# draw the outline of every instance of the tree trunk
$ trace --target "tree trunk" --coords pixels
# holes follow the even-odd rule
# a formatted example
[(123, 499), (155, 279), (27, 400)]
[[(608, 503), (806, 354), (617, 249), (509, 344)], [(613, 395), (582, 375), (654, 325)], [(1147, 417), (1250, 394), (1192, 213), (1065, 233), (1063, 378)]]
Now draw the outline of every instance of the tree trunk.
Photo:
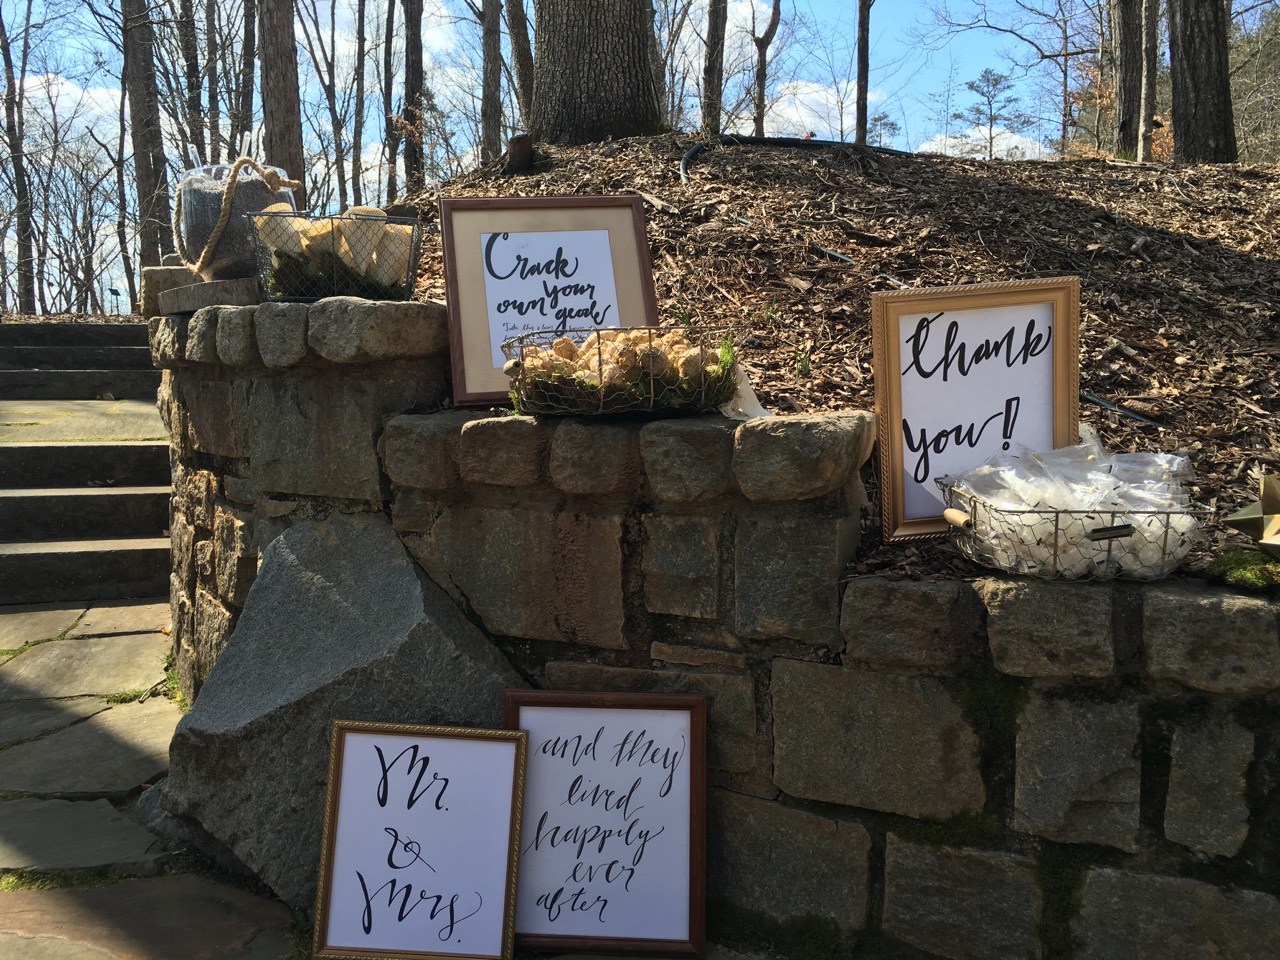
[(494, 160), (503, 152), (502, 135), (502, 100), (501, 5), (500, 0), (483, 0), (480, 15), (482, 34), (482, 72), (480, 161), (485, 164)]
[(653, 74), (651, 12), (650, 0), (535, 0), (537, 39), (530, 131), (538, 141), (574, 144), (657, 133), (661, 127), (657, 80)]
[(752, 38), (757, 54), (754, 81), (754, 116), (753, 128), (754, 136), (764, 137), (764, 121), (766, 109), (767, 68), (768, 62), (767, 58), (768, 50), (775, 36), (780, 22), (781, 8), (781, 0), (773, 0), (770, 20), (762, 36)]
[(423, 0), (403, 0), (405, 20), (405, 66), (403, 114), (405, 128), (404, 140), (405, 187), (408, 194), (423, 187), (425, 172), (425, 161), (423, 149), (424, 129), (424, 82), (421, 28), (423, 9)]
[(250, 134), (252, 129), (256, 51), (256, 31), (257, 7), (256, 0), (244, 0), (244, 32), (242, 46), (237, 110), (232, 122), (231, 141), (237, 155), (248, 152)]
[(1143, 58), (1141, 104), (1138, 150), (1138, 159), (1146, 163), (1153, 159), (1154, 118), (1156, 111), (1156, 100), (1158, 69), (1159, 17), (1159, 0), (1143, 0)]
[(1172, 113), (1174, 140), (1174, 159), (1183, 162), (1235, 162), (1238, 157), (1230, 92), (1227, 37), (1229, 21), (1224, 4), (1215, 0), (1168, 0), (1170, 35), (1170, 67), (1172, 83)]
[(723, 108), (723, 91), (724, 55), (728, 0), (709, 0), (707, 18), (706, 47), (704, 63), (701, 111), (702, 131), (704, 135), (713, 136), (721, 132)]
[(1143, 51), (1142, 0), (1110, 0), (1113, 58), (1115, 65), (1114, 89), (1115, 93), (1115, 141), (1114, 152), (1116, 156), (1131, 159), (1137, 157), (1141, 106)]
[(858, 7), (856, 65), (856, 129), (855, 142), (859, 145), (865, 145), (867, 140), (867, 108), (869, 77), (869, 27), (870, 13), (874, 0), (859, 0)]
[(259, 52), (263, 111), (263, 150), (266, 163), (282, 168), (290, 178), (301, 181), (302, 185), (295, 192), (295, 203), (300, 210), (306, 207), (305, 167), (294, 24), (294, 0), (260, 0)]
[(326, 185), (336, 179), (339, 211), (348, 208), (348, 186), (345, 161), (346, 149), (344, 142), (345, 124), (338, 108), (336, 66), (337, 31), (336, 26), (336, 3), (328, 4), (328, 32), (326, 36), (320, 20), (318, 0), (303, 0), (301, 7), (304, 45), (311, 61), (317, 81), (324, 95), (333, 141), (332, 158), (336, 171), (336, 177), (325, 176)]
[(169, 193), (153, 53), (154, 33), (145, 0), (120, 0), (123, 19), (124, 79), (129, 101), (130, 123), (139, 211), (139, 261), (142, 266), (158, 266), (163, 255), (173, 250)]
[(355, 109), (353, 118), (351, 188), (353, 205), (363, 206), (363, 190), (362, 186), (363, 170), (362, 158), (364, 109), (366, 70), (365, 63), (367, 42), (366, 35), (366, 0), (358, 0), (356, 7), (357, 31), (355, 69)]
[(511, 47), (517, 98), (522, 120), (527, 130), (529, 124), (533, 95), (534, 62), (527, 17), (523, 0), (506, 0), (505, 8)]
[(11, 162), (15, 197), (15, 221), (17, 245), (17, 278), (18, 312), (33, 315), (36, 311), (34, 247), (32, 201), (25, 157), (23, 122), (21, 112), (23, 108), (22, 92), (25, 81), (26, 41), (31, 23), (32, 3), (28, 0), (23, 28), (23, 70), (15, 69), (8, 28), (3, 19), (3, 8), (0, 8), (0, 57), (3, 61), (5, 84), (4, 104), (6, 141)]
[(219, 53), (217, 13), (219, 0), (206, 0), (205, 13), (206, 44), (204, 62), (205, 62), (208, 111), (208, 128), (209, 162), (215, 164), (220, 162), (222, 155), (220, 144), (222, 138), (219, 96)]
[(387, 161), (387, 189), (386, 202), (389, 204), (397, 198), (397, 169), (401, 131), (400, 117), (394, 111), (394, 98), (393, 47), (396, 0), (388, 0), (383, 43), (383, 61), (382, 92), (384, 115), (384, 145)]
[(193, 0), (179, 0), (179, 11), (176, 26), (184, 67), (183, 78), (187, 136), (195, 151), (197, 160), (201, 164), (208, 162), (203, 127), (201, 96), (202, 89), (200, 59), (197, 41)]

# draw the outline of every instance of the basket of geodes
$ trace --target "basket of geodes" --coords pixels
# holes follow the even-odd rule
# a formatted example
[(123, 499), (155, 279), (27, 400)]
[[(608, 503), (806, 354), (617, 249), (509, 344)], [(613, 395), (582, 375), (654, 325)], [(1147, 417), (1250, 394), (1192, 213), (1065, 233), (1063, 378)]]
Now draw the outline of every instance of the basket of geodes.
[(733, 399), (737, 385), (736, 351), (730, 330), (719, 328), (686, 326), (672, 327), (601, 328), (534, 331), (507, 341), (501, 346), (508, 360), (503, 369), (511, 379), (511, 397), (517, 411), (529, 414), (572, 415), (618, 413), (634, 411), (687, 412), (711, 412)]
[(332, 296), (353, 296), (373, 300), (407, 300), (413, 291), (420, 247), (420, 227), (415, 219), (389, 217), (379, 208), (354, 207), (339, 216), (306, 216), (286, 208), (272, 207), (247, 215), (253, 226), (255, 252), (263, 286), (270, 299), (309, 302)]

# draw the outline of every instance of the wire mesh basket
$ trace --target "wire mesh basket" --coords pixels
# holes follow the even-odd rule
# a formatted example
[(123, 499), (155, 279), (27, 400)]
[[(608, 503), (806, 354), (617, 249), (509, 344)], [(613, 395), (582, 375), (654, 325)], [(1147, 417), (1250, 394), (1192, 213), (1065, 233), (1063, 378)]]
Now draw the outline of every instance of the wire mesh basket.
[(729, 329), (698, 327), (638, 327), (532, 331), (503, 343), (502, 349), (508, 360), (504, 369), (511, 378), (511, 397), (518, 412), (533, 414), (571, 415), (650, 411), (711, 412), (733, 399), (737, 388), (736, 350)]
[(1172, 572), (1187, 554), (1200, 530), (1206, 510), (1196, 506), (1167, 510), (1141, 510), (1121, 509), (1067, 510), (1045, 509), (1005, 510), (951, 487), (945, 489), (947, 508), (944, 514), (957, 547), (969, 559), (997, 570), (1045, 579), (1112, 579), (1155, 580)]
[(369, 215), (351, 215), (310, 217), (291, 212), (261, 211), (247, 215), (252, 222), (256, 257), (264, 289), (270, 299), (309, 302), (332, 296), (354, 296), (372, 300), (408, 300), (413, 291), (420, 248), (420, 226), (414, 219)]

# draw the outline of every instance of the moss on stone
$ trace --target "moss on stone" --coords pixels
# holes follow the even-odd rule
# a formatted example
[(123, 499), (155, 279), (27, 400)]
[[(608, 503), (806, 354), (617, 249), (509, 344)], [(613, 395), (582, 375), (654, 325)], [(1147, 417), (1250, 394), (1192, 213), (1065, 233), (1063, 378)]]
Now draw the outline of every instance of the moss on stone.
[(73, 888), (78, 889), (105, 886), (118, 882), (123, 877), (102, 871), (83, 869), (79, 870), (51, 871), (32, 869), (19, 869), (0, 873), (0, 892), (12, 892), (22, 890), (40, 890)]
[(1253, 550), (1229, 550), (1219, 555), (1205, 570), (1205, 578), (1210, 582), (1219, 583), (1247, 590), (1265, 593), (1269, 595), (1280, 595), (1280, 562), (1259, 551)]
[(1076, 955), (1082, 945), (1071, 929), (1071, 920), (1080, 910), (1085, 870), (1091, 864), (1086, 855), (1069, 846), (1049, 844), (1043, 850), (1037, 864), (1037, 877), (1043, 895), (1043, 905), (1039, 928), (1040, 937), (1045, 949), (1044, 960), (1069, 960)]

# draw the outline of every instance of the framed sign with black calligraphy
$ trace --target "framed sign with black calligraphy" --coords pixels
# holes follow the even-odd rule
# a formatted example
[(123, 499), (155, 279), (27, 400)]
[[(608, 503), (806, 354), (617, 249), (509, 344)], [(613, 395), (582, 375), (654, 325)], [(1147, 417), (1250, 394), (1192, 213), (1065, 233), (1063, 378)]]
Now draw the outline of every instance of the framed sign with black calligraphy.
[(315, 958), (490, 958), (510, 960), (514, 952), (515, 889), (527, 738), (517, 731), (335, 721), (332, 732), (324, 833), (314, 933)]
[(603, 693), (508, 690), (505, 697), (505, 725), (529, 733), (529, 760), (525, 794), (526, 826), (522, 838), (516, 927), (518, 944), (533, 949), (701, 957), (704, 945), (705, 865), (705, 765), (706, 697), (700, 694)]
[(943, 494), (934, 480), (979, 466), (994, 455), (1017, 444), (1043, 451), (1077, 442), (1079, 410), (1079, 279), (1066, 277), (872, 293), (875, 389), (884, 539), (911, 540), (945, 533)]
[(657, 309), (642, 203), (638, 196), (563, 196), (551, 197), (442, 199), (441, 224), (449, 317), (454, 401), (458, 406), (506, 402), (510, 384), (502, 369), (505, 362), (501, 344), (526, 332), (576, 328), (652, 326), (657, 324)]

